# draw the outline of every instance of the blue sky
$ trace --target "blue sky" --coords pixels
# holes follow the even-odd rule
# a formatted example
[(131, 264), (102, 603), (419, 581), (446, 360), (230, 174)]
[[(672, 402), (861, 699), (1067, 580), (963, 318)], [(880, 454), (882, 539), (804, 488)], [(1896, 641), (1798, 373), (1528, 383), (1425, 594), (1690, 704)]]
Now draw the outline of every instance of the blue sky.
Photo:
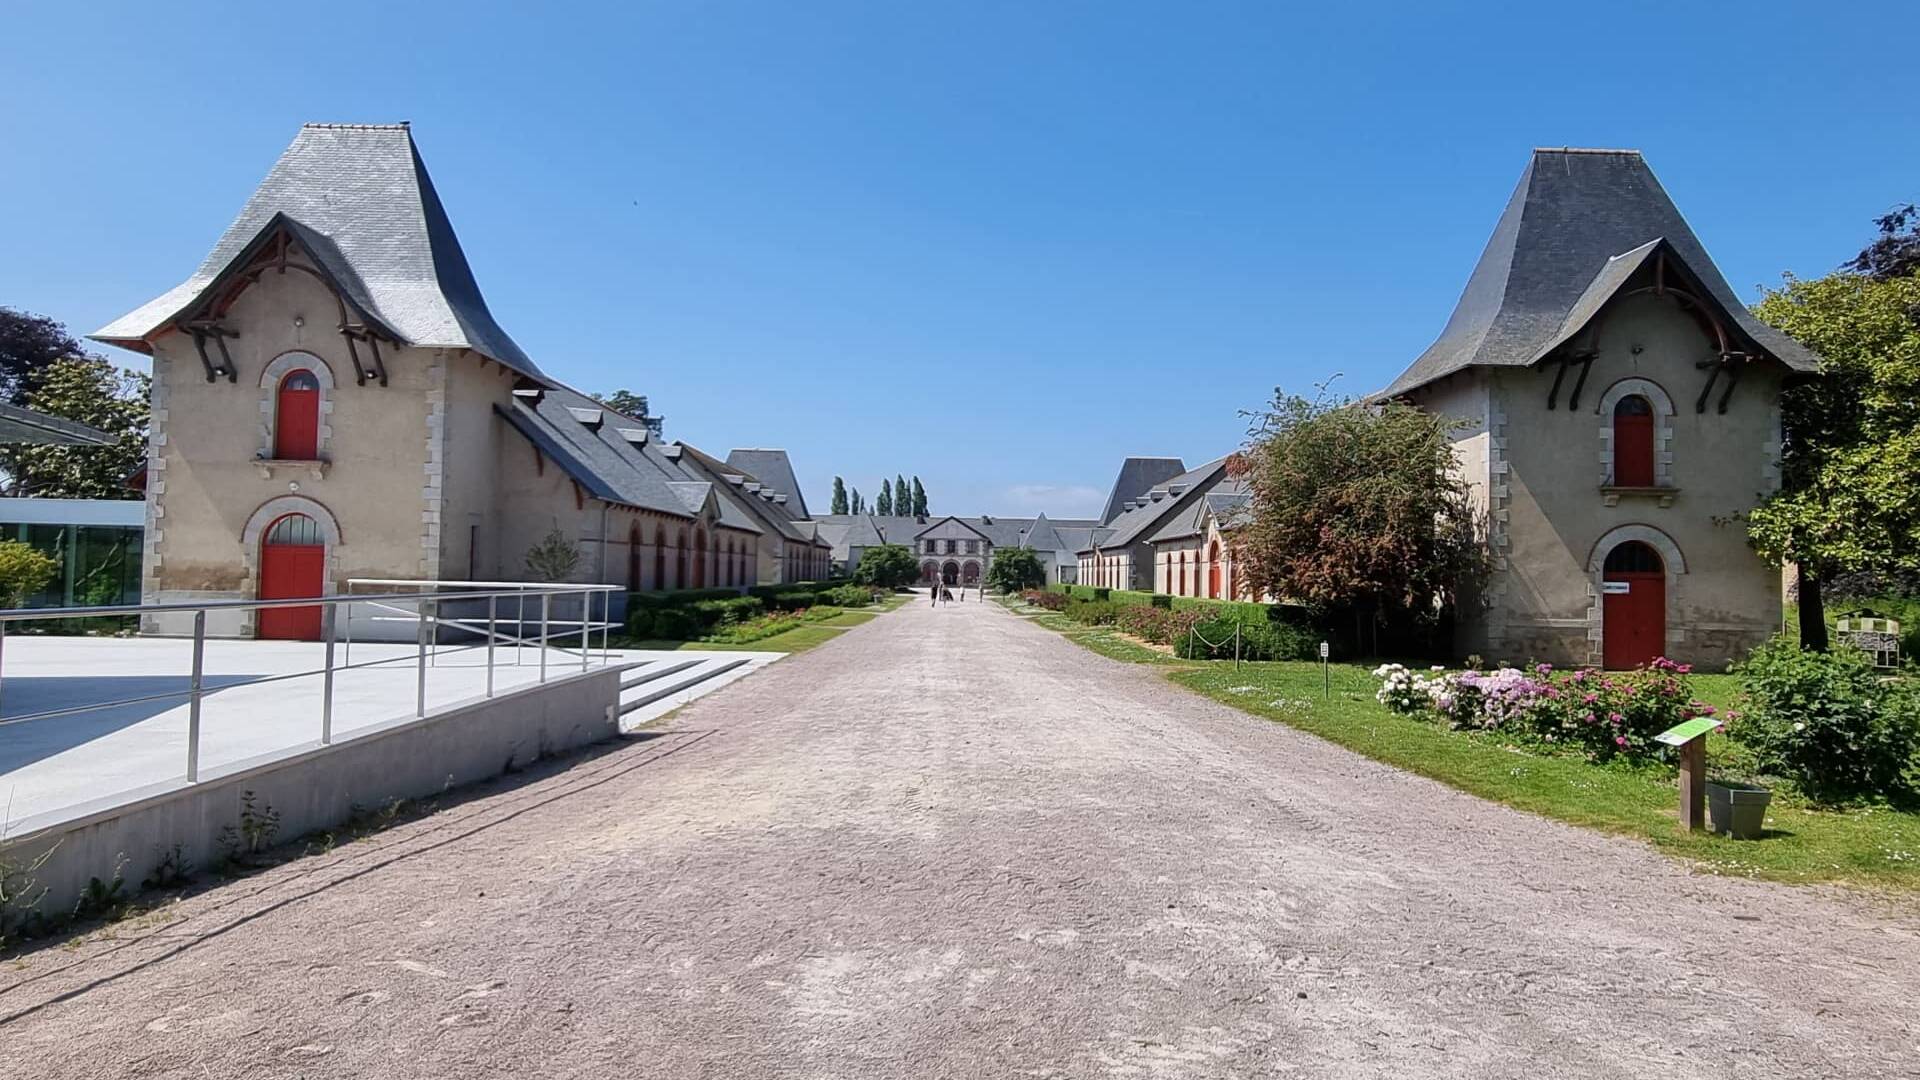
[(1919, 71), (1887, 61), (1881, 39), (1911, 26), (1907, 5), (1672, 4), (1539, 5), (1341, 4), (1306, 13), (1258, 3), (657, 3), (504, 5), (384, 2), (303, 5), (32, 3), (10, 12), (0, 46), (1, 304), (47, 313), (84, 333), (174, 284), (197, 264), (302, 121), (409, 121), (496, 316), (546, 369), (590, 392), (625, 387), (650, 394), (673, 435), (709, 449), (785, 445), (819, 508), (836, 472), (872, 496), (882, 475), (920, 474), (938, 512), (1092, 514), (1124, 454), (1173, 454), (1194, 465), (1239, 443), (1243, 417), (1279, 387), (1304, 391), (1335, 372), (1352, 393), (1382, 386), (1436, 335), (1534, 145), (1640, 147), (1738, 291), (1832, 269), (1866, 240), (1872, 216), (1920, 194)]

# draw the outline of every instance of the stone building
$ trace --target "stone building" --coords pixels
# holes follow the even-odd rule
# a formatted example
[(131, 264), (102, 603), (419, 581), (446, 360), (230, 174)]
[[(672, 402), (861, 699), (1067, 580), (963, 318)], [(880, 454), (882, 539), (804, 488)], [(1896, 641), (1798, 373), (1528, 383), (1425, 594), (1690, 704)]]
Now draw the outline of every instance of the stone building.
[(850, 572), (868, 548), (889, 544), (908, 547), (920, 560), (922, 583), (942, 581), (949, 585), (972, 586), (982, 579), (997, 548), (1026, 548), (1034, 551), (1046, 572), (1048, 582), (1073, 582), (1077, 566), (1073, 552), (1091, 536), (1099, 523), (1085, 519), (1049, 519), (1043, 514), (1034, 518), (989, 516), (893, 516), (849, 514), (823, 516), (819, 521), (820, 532), (832, 545), (835, 568)]
[[(745, 584), (824, 570), (828, 548), (806, 529), (786, 529), (779, 489), (744, 470), (725, 467), (562, 385), (526, 355), (489, 312), (407, 125), (305, 125), (198, 269), (185, 282), (93, 334), (95, 340), (151, 354), (154, 386), (141, 595), (146, 602), (302, 597), (334, 593), (351, 577), (429, 580), (524, 579), (526, 551), (556, 528), (581, 551), (579, 578), (643, 588)], [(210, 633), (309, 638), (319, 633), (319, 608), (284, 608), (263, 613), (222, 611), (210, 615)], [(183, 632), (185, 617), (151, 622), (150, 632)]]
[(1108, 502), (1109, 510), (1118, 512), (1093, 533), (1077, 553), (1080, 584), (1126, 590), (1166, 591), (1159, 587), (1165, 580), (1156, 568), (1155, 534), (1202, 505), (1205, 496), (1226, 480), (1226, 458), (1222, 457), (1192, 469), (1156, 480), (1152, 477), (1165, 474), (1165, 467), (1148, 470), (1129, 468), (1136, 461), (1171, 462), (1178, 467), (1178, 459), (1129, 459)]
[(1488, 658), (1632, 667), (1659, 656), (1719, 669), (1779, 628), (1781, 617), (1780, 576), (1748, 547), (1741, 516), (1779, 485), (1781, 386), (1813, 373), (1820, 362), (1809, 350), (1755, 319), (1737, 298), (1637, 151), (1546, 149), (1535, 152), (1440, 338), (1382, 393), (1461, 420), (1454, 447), (1486, 523), (1495, 567), (1484, 594), (1463, 607), (1457, 650)]

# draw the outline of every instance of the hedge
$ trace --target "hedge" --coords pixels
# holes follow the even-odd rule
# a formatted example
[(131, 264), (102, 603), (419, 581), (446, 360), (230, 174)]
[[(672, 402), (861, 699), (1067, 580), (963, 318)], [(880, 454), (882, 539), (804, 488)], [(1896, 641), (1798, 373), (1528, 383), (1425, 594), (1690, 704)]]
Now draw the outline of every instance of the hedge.
[(742, 592), (735, 588), (702, 588), (664, 591), (660, 592), (629, 592), (628, 597), (628, 609), (679, 607), (701, 600), (716, 600), (738, 598)]
[(748, 621), (763, 613), (765, 605), (759, 598), (740, 596), (729, 591), (725, 598), (699, 599), (676, 606), (645, 606), (629, 609), (626, 630), (629, 636), (642, 639), (689, 640), (704, 636), (721, 627)]

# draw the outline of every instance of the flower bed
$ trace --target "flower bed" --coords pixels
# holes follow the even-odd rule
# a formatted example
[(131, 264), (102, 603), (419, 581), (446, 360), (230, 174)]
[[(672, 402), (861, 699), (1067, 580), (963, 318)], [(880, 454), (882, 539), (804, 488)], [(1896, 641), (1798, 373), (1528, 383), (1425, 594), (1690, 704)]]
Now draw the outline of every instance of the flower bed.
[(1437, 667), (1422, 675), (1397, 664), (1381, 665), (1373, 674), (1382, 681), (1375, 698), (1392, 711), (1405, 715), (1430, 715), (1457, 729), (1485, 730), (1580, 749), (1598, 760), (1619, 756), (1641, 761), (1659, 756), (1663, 748), (1653, 737), (1686, 719), (1715, 715), (1715, 707), (1693, 699), (1683, 679), (1690, 668), (1662, 658), (1632, 672), (1604, 672), (1583, 668), (1560, 672), (1545, 663), (1526, 670), (1506, 667), (1491, 671), (1448, 672)]

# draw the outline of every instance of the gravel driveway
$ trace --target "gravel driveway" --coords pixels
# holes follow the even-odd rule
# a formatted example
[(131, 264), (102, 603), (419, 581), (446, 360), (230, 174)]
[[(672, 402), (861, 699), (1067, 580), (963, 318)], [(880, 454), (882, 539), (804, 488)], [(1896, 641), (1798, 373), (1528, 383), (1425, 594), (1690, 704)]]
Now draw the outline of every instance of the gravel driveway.
[(1769, 1077), (1920, 1075), (1920, 921), (1913, 910), (1833, 892), (1699, 876), (1645, 848), (1492, 806), (1183, 692), (1147, 670), (1106, 661), (1001, 610), (971, 602), (935, 610), (917, 603), (697, 702), (667, 723), (669, 732), (183, 902), (172, 920), (0, 969), (0, 1075), (83, 1077), (1396, 1077)]

